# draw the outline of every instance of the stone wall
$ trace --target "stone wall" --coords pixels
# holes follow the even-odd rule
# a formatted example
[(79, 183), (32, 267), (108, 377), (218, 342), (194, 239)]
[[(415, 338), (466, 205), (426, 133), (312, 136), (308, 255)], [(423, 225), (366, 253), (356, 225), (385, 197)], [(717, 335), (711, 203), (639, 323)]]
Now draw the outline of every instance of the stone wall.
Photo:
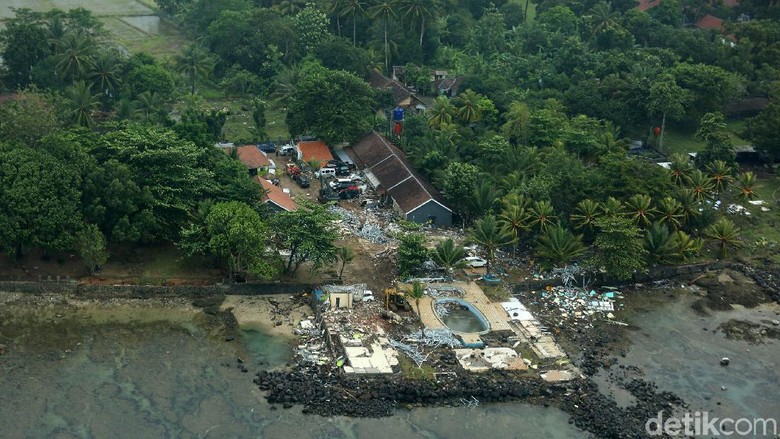
[(202, 297), (220, 295), (258, 295), (281, 294), (294, 294), (311, 291), (313, 285), (294, 283), (263, 283), (221, 284), (205, 286), (160, 286), (138, 285), (91, 285), (72, 282), (40, 281), (42, 282), (4, 281), (0, 283), (0, 291), (15, 292), (31, 294), (63, 294), (95, 299), (116, 297), (121, 298), (181, 297)]

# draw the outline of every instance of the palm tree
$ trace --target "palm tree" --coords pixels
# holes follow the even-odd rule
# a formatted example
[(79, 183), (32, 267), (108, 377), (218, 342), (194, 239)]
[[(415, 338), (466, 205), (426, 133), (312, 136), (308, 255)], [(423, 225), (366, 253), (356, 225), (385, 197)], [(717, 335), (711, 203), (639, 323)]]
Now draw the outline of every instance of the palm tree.
[(669, 226), (674, 230), (676, 230), (681, 227), (681, 219), (683, 219), (682, 206), (680, 202), (671, 197), (665, 197), (658, 203), (659, 221)]
[(567, 265), (584, 253), (585, 247), (582, 241), (582, 235), (575, 235), (569, 230), (558, 224), (554, 225), (556, 226), (549, 227), (538, 237), (536, 247), (536, 254), (540, 260), (542, 260), (545, 266), (563, 266)]
[(93, 114), (99, 105), (98, 95), (93, 94), (88, 84), (83, 80), (75, 83), (68, 88), (65, 93), (71, 104), (71, 114), (73, 122), (78, 125), (86, 127), (90, 127), (94, 126), (94, 121)]
[(439, 242), (431, 253), (431, 258), (436, 264), (445, 269), (448, 274), (449, 275), (454, 268), (457, 268), (463, 265), (463, 259), (466, 255), (466, 251), (462, 246), (456, 245), (454, 241), (450, 238), (446, 239), (446, 240)]
[[(425, 296), (425, 290), (423, 284), (419, 281), (415, 281), (412, 285), (412, 289), (408, 291), (408, 296), (413, 299), (414, 299), (417, 310), (418, 316), (421, 320), (420, 305), (420, 300)], [(424, 335), (425, 328), (423, 323), (422, 329), (423, 337)]]
[(469, 89), (458, 95), (455, 99), (458, 106), (458, 116), (465, 123), (470, 124), (478, 122), (482, 117), (481, 110), (479, 104), (482, 96), (470, 89)]
[(453, 104), (447, 97), (440, 95), (434, 101), (431, 107), (428, 111), (428, 123), (431, 128), (439, 128), (443, 124), (448, 124), (452, 123), (453, 117), (457, 111)]
[(627, 213), (628, 217), (632, 219), (634, 223), (642, 227), (646, 227), (652, 222), (653, 216), (657, 213), (656, 209), (652, 206), (652, 200), (650, 196), (645, 194), (636, 194), (629, 199), (627, 203), (628, 212)]
[(472, 190), (470, 202), (471, 208), (475, 215), (475, 217), (483, 216), (487, 214), (492, 214), (497, 201), (501, 194), (495, 187), (493, 183), (487, 180), (478, 181)]
[(732, 176), (732, 169), (722, 160), (715, 160), (707, 165), (707, 171), (717, 194), (720, 194), (733, 179)]
[(90, 45), (90, 40), (83, 35), (75, 32), (67, 33), (62, 42), (61, 49), (56, 67), (63, 78), (71, 78), (77, 80), (83, 78), (86, 73), (93, 67), (93, 54), (94, 46)]
[(744, 172), (738, 176), (737, 181), (739, 187), (739, 191), (738, 198), (742, 200), (753, 200), (758, 196), (755, 190), (755, 186), (756, 182), (755, 175), (751, 172)]
[(300, 65), (298, 64), (293, 64), (284, 68), (276, 75), (276, 79), (273, 90), (272, 97), (277, 99), (286, 106), (295, 93), (298, 83), (301, 78)]
[(156, 115), (160, 113), (164, 104), (163, 99), (157, 94), (153, 92), (145, 91), (138, 95), (136, 99), (131, 104), (134, 114), (141, 118), (143, 121), (152, 122), (156, 120)]
[(545, 201), (535, 201), (530, 208), (529, 226), (534, 227), (538, 232), (543, 232), (555, 222), (556, 218), (553, 206), (550, 202), (545, 200)]
[(647, 251), (648, 258), (648, 262), (655, 264), (662, 264), (671, 262), (678, 254), (675, 242), (675, 238), (667, 226), (656, 220), (645, 232), (644, 237), (644, 247)]
[(490, 268), (495, 257), (495, 253), (498, 248), (512, 244), (514, 240), (511, 232), (505, 228), (500, 226), (494, 215), (488, 215), (481, 219), (475, 221), (469, 233), (469, 240), (474, 243), (480, 245), (484, 249), (487, 263), (486, 268), (487, 273), (490, 273)]
[(540, 160), (537, 148), (513, 145), (501, 162), (497, 164), (497, 169), (505, 173), (517, 172), (521, 174), (534, 174), (538, 167)]
[(280, 14), (290, 16), (294, 15), (301, 10), (303, 6), (303, 2), (299, 0), (281, 0), (275, 7)]
[(589, 199), (586, 199), (579, 202), (570, 216), (572, 223), (576, 229), (580, 230), (593, 231), (593, 223), (597, 218), (601, 216), (601, 208), (600, 203)]
[(678, 191), (676, 198), (680, 206), (680, 210), (683, 219), (683, 223), (689, 224), (692, 219), (700, 214), (699, 208), (701, 204), (692, 189), (683, 188)]
[(383, 0), (370, 8), (369, 11), (371, 18), (380, 20), (383, 22), (384, 32), (383, 30), (384, 40), (385, 64), (386, 73), (390, 71), (388, 32), (389, 24), (391, 17), (396, 17), (395, 6), (395, 2), (391, 0)]
[(714, 186), (712, 182), (701, 170), (695, 169), (690, 174), (687, 179), (687, 185), (693, 192), (696, 199), (700, 201), (710, 197)]
[(519, 243), (522, 233), (528, 230), (528, 224), (529, 214), (526, 210), (524, 205), (520, 203), (507, 203), (498, 218), (499, 224), (510, 232), (514, 241), (513, 253), (516, 253), (517, 245)]
[(356, 18), (359, 13), (365, 13), (364, 4), (361, 0), (347, 0), (341, 10), (342, 15), (351, 15), (353, 23), (353, 46), (356, 45)]
[(346, 264), (350, 263), (354, 259), (354, 255), (353, 251), (348, 247), (345, 246), (341, 247), (337, 247), (336, 258), (340, 261), (341, 265), (339, 272), (338, 279), (341, 280), (343, 275), (343, 272), (345, 268)]
[(338, 36), (342, 36), (341, 31), (340, 18), (345, 15), (342, 11), (344, 8), (344, 0), (329, 0), (327, 5), (326, 12), (330, 15), (334, 15), (336, 19), (336, 24), (337, 32)]
[(113, 98), (114, 94), (121, 83), (120, 70), (120, 66), (115, 54), (105, 51), (98, 54), (94, 61), (94, 64), (89, 74), (89, 78), (94, 86), (106, 97)]
[(703, 240), (700, 238), (693, 238), (681, 230), (677, 230), (674, 234), (674, 239), (675, 251), (678, 257), (684, 261), (699, 255), (703, 246)]
[(492, 171), (500, 175), (497, 182), (498, 186), (505, 192), (511, 192), (517, 189), (521, 185), (524, 178), (520, 171), (514, 171), (506, 173), (503, 173), (500, 166), (492, 169)]
[(531, 119), (531, 111), (528, 106), (528, 105), (523, 102), (516, 101), (511, 103), (507, 112), (503, 115), (505, 122), (501, 128), (502, 133), (509, 139), (519, 143), (525, 143), (529, 124)]
[(619, 12), (612, 10), (611, 4), (603, 2), (600, 2), (591, 9), (591, 13), (592, 35), (594, 35), (601, 31), (614, 26), (618, 23), (620, 16)]
[(622, 216), (625, 212), (625, 207), (621, 201), (613, 197), (609, 197), (601, 206), (604, 215), (609, 216)]
[(669, 169), (672, 180), (677, 185), (682, 185), (686, 180), (689, 173), (692, 168), (690, 162), (685, 155), (678, 154), (673, 154), (670, 158), (670, 165)]
[(195, 89), (196, 81), (200, 78), (204, 78), (209, 76), (213, 70), (214, 64), (206, 51), (200, 46), (196, 44), (192, 44), (179, 54), (175, 55), (175, 60), (177, 71), (183, 74), (189, 78), (191, 89), (191, 94), (195, 95)]
[(740, 230), (729, 218), (721, 217), (713, 224), (706, 229), (704, 235), (711, 240), (717, 242), (719, 247), (719, 259), (724, 259), (728, 257), (729, 249), (732, 248), (736, 249), (742, 246), (740, 239)]
[(438, 0), (399, 0), (399, 10), (403, 13), (403, 17), (408, 18), (410, 17), (414, 20), (420, 22), (420, 31), (419, 46), (422, 47), (425, 30), (426, 19), (436, 16), (439, 8), (439, 4)]

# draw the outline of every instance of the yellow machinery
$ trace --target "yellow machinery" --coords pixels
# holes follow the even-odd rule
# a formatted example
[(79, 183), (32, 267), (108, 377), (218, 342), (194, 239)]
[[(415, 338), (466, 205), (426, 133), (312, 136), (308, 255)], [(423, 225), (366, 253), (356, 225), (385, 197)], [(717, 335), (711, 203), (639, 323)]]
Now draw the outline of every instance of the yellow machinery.
[(386, 309), (396, 311), (400, 309), (407, 311), (411, 311), (411, 306), (406, 298), (406, 294), (395, 287), (384, 289), (385, 301)]

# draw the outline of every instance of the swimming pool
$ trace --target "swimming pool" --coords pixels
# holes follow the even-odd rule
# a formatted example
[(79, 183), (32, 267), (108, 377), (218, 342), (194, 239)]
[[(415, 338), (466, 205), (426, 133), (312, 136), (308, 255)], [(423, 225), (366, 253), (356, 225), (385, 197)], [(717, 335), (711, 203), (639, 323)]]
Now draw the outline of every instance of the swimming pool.
[[(484, 334), (490, 331), (490, 326), (487, 320), (481, 312), (470, 303), (464, 300), (456, 298), (442, 298), (434, 301), (434, 308), (438, 309), (440, 305), (447, 305), (449, 312), (442, 316), (437, 311), (437, 317), (449, 328), (454, 332), (465, 333), (475, 333)], [(458, 305), (453, 308), (450, 304)]]

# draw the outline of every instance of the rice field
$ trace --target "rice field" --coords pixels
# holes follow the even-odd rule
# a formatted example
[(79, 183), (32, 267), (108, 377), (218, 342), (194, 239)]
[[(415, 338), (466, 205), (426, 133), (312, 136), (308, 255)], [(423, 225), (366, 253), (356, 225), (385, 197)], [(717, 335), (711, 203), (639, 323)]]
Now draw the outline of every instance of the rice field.
[(116, 41), (124, 46), (131, 52), (146, 52), (159, 58), (176, 53), (186, 41), (183, 36), (173, 24), (159, 18), (156, 13), (154, 0), (0, 0), (0, 28), (5, 19), (13, 16), (12, 8), (27, 8), (37, 11), (47, 11), (55, 8), (65, 10), (81, 7), (90, 11), (103, 22), (106, 27), (115, 37)]

